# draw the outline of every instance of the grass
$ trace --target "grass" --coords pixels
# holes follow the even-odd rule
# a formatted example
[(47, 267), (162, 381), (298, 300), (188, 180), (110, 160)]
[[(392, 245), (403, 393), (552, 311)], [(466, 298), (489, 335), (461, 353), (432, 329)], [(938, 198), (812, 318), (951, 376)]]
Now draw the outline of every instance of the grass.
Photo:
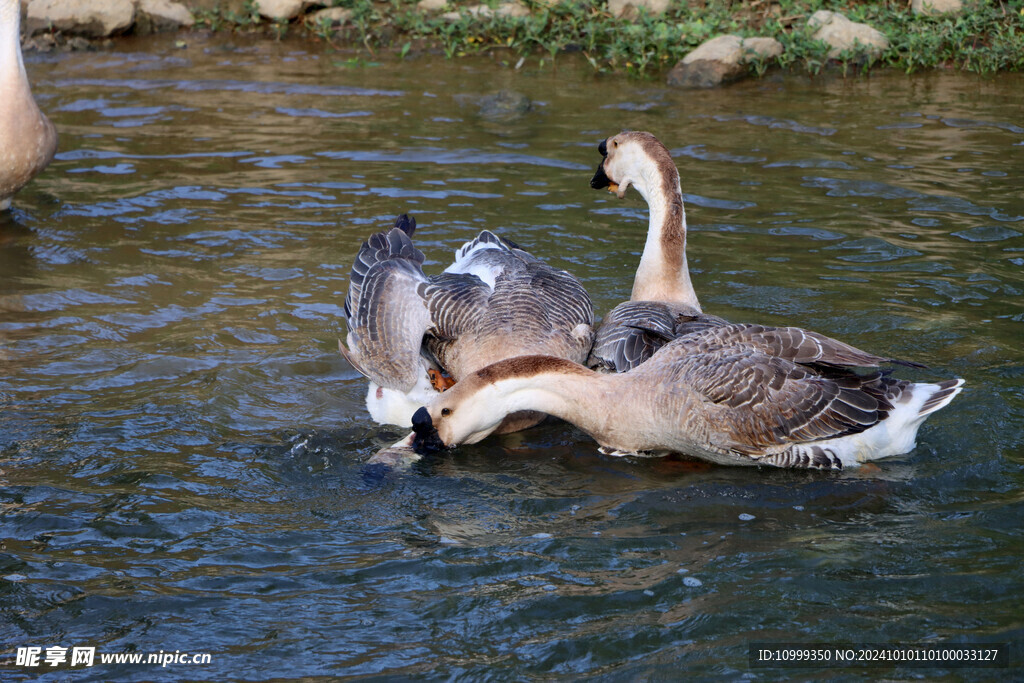
[[(338, 31), (325, 23), (275, 22), (260, 18), (255, 3), (249, 0), (238, 13), (216, 9), (196, 13), (198, 23), (216, 30), (263, 30), (279, 38), (289, 30), (304, 31), (339, 48), (358, 48), (372, 53), (389, 48), (404, 57), (415, 50), (435, 49), (451, 59), (497, 51), (510, 54), (509, 64), (534, 56), (549, 64), (566, 52), (580, 52), (598, 72), (625, 72), (642, 76), (660, 76), (701, 42), (724, 33), (775, 37), (786, 49), (780, 58), (751, 65), (751, 71), (758, 76), (774, 65), (815, 74), (829, 67), (863, 71), (882, 64), (909, 72), (939, 68), (952, 68), (981, 73), (1024, 69), (1024, 0), (978, 1), (956, 16), (926, 17), (912, 14), (906, 0), (869, 2), (854, 0), (827, 3), (822, 0), (703, 0), (675, 1), (663, 17), (644, 14), (630, 21), (611, 17), (604, 0), (567, 0), (548, 7), (534, 0), (524, 2), (531, 10), (530, 17), (463, 17), (453, 22), (417, 10), (414, 0), (335, 0), (335, 4), (352, 9), (352, 20)], [(819, 8), (841, 12), (854, 21), (866, 22), (889, 36), (890, 48), (873, 61), (853, 52), (830, 61), (826, 45), (813, 39), (805, 21)], [(477, 3), (471, 0), (452, 4), (456, 7)]]

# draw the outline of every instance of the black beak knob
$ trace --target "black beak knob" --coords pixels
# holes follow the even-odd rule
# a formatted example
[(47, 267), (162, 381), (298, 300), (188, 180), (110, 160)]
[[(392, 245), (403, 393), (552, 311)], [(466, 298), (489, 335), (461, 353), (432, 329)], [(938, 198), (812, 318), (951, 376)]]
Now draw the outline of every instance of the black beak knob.
[(412, 423), (413, 431), (419, 434), (431, 431), (433, 430), (433, 425), (429, 412), (425, 406), (421, 406), (412, 416)]
[(412, 427), (415, 434), (412, 445), (415, 452), (421, 455), (428, 455), (444, 449), (445, 446), (433, 424), (432, 419), (426, 407), (420, 407), (414, 414), (412, 418)]

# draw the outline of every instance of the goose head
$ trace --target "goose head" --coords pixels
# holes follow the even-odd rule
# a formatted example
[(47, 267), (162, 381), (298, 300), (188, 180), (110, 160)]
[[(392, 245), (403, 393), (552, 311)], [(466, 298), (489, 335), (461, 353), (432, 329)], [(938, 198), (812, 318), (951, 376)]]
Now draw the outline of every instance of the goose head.
[(622, 199), (631, 185), (650, 203), (653, 194), (660, 192), (671, 194), (678, 190), (678, 172), (667, 148), (651, 133), (639, 131), (626, 131), (610, 137), (600, 143), (598, 149), (603, 158), (590, 184), (593, 189), (608, 189)]
[(424, 455), (461, 444), (477, 443), (491, 434), (497, 429), (509, 411), (502, 408), (499, 396), (500, 392), (489, 376), (478, 371), (463, 379), (443, 393), (438, 395), (428, 404), (420, 407), (412, 416), (411, 421), (414, 434), (413, 447), (417, 453)]
[(413, 446), (417, 453), (426, 454), (461, 444), (477, 443), (494, 432), (508, 415), (525, 410), (537, 410), (557, 415), (557, 399), (553, 399), (549, 390), (569, 376), (591, 377), (595, 373), (575, 363), (558, 357), (537, 355), (515, 357), (499, 361), (469, 375), (416, 411), (412, 418), (414, 437)]

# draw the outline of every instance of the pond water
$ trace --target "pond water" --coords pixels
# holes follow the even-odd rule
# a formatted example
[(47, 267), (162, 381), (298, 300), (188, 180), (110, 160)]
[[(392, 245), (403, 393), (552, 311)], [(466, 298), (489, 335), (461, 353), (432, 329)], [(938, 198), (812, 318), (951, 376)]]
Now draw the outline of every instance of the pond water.
[[(417, 674), (470, 679), (548, 676), (671, 677), (774, 679), (818, 675), (749, 667), (749, 642), (1024, 642), (1024, 441), (1024, 77), (881, 74), (856, 79), (775, 77), (708, 92), (669, 91), (656, 82), (598, 75), (568, 56), (542, 68), (532, 58), (517, 72), (497, 57), (447, 62), (434, 56), (355, 61), (311, 43), (192, 37), (183, 49), (169, 39), (117, 43), (113, 51), (28, 56), (36, 98), (60, 130), (60, 154), (0, 220), (0, 669), (3, 679), (248, 679)], [(365, 382), (336, 353), (347, 274), (360, 242), (404, 211), (414, 214), (429, 273), (444, 268), (456, 246), (488, 227), (582, 278), (600, 315), (628, 295), (646, 228), (646, 207), (634, 192), (625, 201), (588, 188), (601, 138), (625, 128), (652, 130), (674, 151), (687, 201), (691, 268), (705, 310), (738, 321), (802, 325), (878, 353), (926, 363), (929, 370), (899, 370), (914, 379), (966, 378), (966, 391), (924, 425), (913, 453), (840, 474), (700, 466), (678, 459), (642, 460), (601, 456), (586, 435), (558, 422), (440, 455), (403, 472), (370, 472), (363, 461), (402, 432), (372, 424), (363, 405)], [(94, 646), (98, 653), (210, 653), (210, 663), (167, 665), (15, 666), (15, 650)], [(506, 87), (534, 100), (525, 114), (495, 118), (478, 99)], [(900, 669), (897, 677), (956, 676), (954, 669)], [(1012, 668), (985, 673), (993, 679), (1021, 674)]]

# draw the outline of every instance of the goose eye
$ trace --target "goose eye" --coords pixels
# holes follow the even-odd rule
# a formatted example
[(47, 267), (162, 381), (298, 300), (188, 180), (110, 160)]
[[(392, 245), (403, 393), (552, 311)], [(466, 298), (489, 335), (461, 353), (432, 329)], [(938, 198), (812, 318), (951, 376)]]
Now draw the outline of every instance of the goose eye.
[(449, 408), (446, 407), (442, 409), (441, 413), (442, 417), (446, 417), (450, 415), (453, 411)]

